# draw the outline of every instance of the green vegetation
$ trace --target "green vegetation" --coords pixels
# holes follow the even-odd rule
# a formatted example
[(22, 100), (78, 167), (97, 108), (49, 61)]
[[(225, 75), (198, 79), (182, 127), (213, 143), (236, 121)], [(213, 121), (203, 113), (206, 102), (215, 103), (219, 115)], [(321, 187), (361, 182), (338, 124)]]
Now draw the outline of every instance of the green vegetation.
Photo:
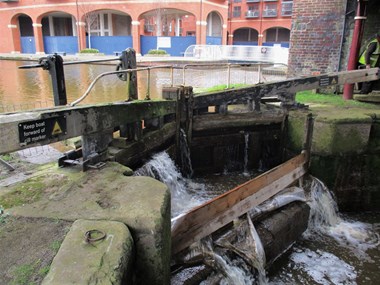
[(92, 49), (88, 48), (87, 48), (82, 50), (81, 49), (80, 53), (92, 54), (96, 54), (100, 52), (99, 51), (98, 49), (90, 48)]
[(13, 285), (36, 285), (40, 283), (32, 280), (42, 280), (46, 276), (50, 269), (50, 266), (45, 266), (41, 267), (41, 260), (38, 260), (33, 263), (21, 265), (15, 268), (13, 272), (13, 279), (10, 284)]
[(13, 272), (14, 277), (11, 283), (11, 285), (28, 285), (37, 284), (34, 282), (30, 282), (34, 273), (38, 268), (40, 265), (40, 259), (35, 262), (30, 264), (24, 264), (17, 267), (15, 269)]
[(55, 252), (59, 252), (58, 251), (62, 243), (61, 241), (56, 240), (54, 241), (50, 244), (50, 248)]
[(211, 92), (220, 91), (224, 90), (229, 89), (238, 88), (250, 86), (251, 85), (245, 84), (231, 84), (229, 88), (227, 88), (227, 85), (225, 84), (221, 84), (223, 85), (217, 85), (212, 87), (206, 88), (196, 88), (198, 89), (194, 90), (194, 93), (204, 93)]
[(168, 53), (164, 50), (156, 49), (152, 49), (148, 51), (148, 54), (151, 55), (168, 55)]
[(0, 197), (0, 203), (5, 209), (17, 206), (35, 201), (39, 199), (43, 190), (45, 185), (41, 177), (35, 177), (30, 179), (29, 183), (23, 183), (19, 185), (9, 193), (5, 194)]
[(10, 154), (4, 154), (6, 155), (1, 155), (0, 158), (3, 160), (7, 162), (11, 161), (13, 158), (14, 157)]
[(341, 95), (329, 94), (319, 94), (312, 91), (303, 91), (296, 94), (296, 101), (300, 103), (306, 104), (310, 103), (323, 104), (340, 107), (357, 107), (367, 109), (378, 109), (379, 107), (378, 105), (360, 102), (353, 100), (344, 100)]

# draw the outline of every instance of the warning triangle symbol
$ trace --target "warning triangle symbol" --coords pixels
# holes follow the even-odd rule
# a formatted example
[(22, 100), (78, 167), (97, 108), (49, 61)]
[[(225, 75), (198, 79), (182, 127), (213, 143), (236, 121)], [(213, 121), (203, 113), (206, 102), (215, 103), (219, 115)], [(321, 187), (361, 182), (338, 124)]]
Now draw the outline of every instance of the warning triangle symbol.
[(333, 78), (331, 84), (337, 84), (337, 82), (335, 78)]
[(52, 131), (52, 135), (57, 135), (62, 133), (62, 130), (59, 124), (58, 125), (58, 121), (55, 121), (54, 126)]

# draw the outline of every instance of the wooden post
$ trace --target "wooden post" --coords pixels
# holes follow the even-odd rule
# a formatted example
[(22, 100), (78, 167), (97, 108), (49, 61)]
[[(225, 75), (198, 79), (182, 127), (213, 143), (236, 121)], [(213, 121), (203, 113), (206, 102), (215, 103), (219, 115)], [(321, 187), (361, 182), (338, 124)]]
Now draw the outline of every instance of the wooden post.
[(189, 86), (183, 86), (179, 88), (177, 106), (176, 119), (177, 123), (176, 136), (176, 156), (177, 162), (180, 167), (182, 172), (186, 175), (186, 171), (184, 168), (185, 164), (182, 160), (181, 149), (183, 149), (180, 144), (182, 143), (180, 138), (181, 134), (181, 128), (185, 132), (186, 136), (186, 141), (188, 148), (191, 144), (192, 136), (193, 114), (193, 107), (194, 101), (193, 92), (193, 88)]
[[(126, 75), (119, 76), (119, 78), (126, 81), (127, 83), (127, 87), (128, 101), (135, 100), (139, 99), (138, 98), (137, 73), (137, 71), (132, 71), (125, 74)], [(121, 66), (122, 70), (131, 69), (136, 69), (137, 65), (136, 60), (136, 54), (134, 49), (128, 48), (122, 52), (121, 59), (120, 57), (121, 62)]]

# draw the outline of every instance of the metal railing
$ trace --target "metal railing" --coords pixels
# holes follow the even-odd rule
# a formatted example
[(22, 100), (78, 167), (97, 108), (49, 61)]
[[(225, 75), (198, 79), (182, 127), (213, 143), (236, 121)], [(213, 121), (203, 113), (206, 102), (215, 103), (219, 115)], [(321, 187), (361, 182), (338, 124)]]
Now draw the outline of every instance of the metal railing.
[[(140, 78), (142, 72), (146, 72), (145, 77), (146, 84), (143, 84), (146, 89), (144, 100), (151, 100), (151, 86), (154, 76), (156, 81), (152, 83), (157, 87), (171, 85), (189, 85), (195, 87), (195, 89), (212, 87), (215, 85), (226, 85), (226, 88), (230, 88), (234, 84), (244, 84), (249, 85), (282, 79), (286, 78), (286, 74), (287, 66), (281, 63), (270, 63), (246, 62), (244, 63), (228, 63), (186, 64), (182, 66), (167, 65), (153, 66), (148, 66), (135, 68), (104, 72), (98, 75), (90, 84), (82, 96), (70, 103), (60, 104), (75, 106), (81, 102), (90, 95), (91, 91), (99, 80), (104, 77), (112, 75), (117, 75), (120, 79), (125, 77), (128, 86), (130, 84), (129, 79), (131, 74), (136, 73)], [(0, 113), (51, 107), (51, 103), (47, 102), (38, 102), (4, 106), (0, 105)], [(51, 73), (51, 62), (46, 63), (44, 58), (36, 64), (19, 67), (22, 69), (39, 68), (48, 69), (52, 76), (52, 81), (59, 81), (59, 78), (53, 78), (53, 75), (57, 76), (56, 72)], [(64, 62), (63, 65), (69, 65), (95, 63), (111, 61), (120, 61), (121, 57), (116, 58), (95, 60), (68, 62)], [(156, 82), (158, 77), (160, 82)], [(127, 95), (129, 89), (127, 88)]]

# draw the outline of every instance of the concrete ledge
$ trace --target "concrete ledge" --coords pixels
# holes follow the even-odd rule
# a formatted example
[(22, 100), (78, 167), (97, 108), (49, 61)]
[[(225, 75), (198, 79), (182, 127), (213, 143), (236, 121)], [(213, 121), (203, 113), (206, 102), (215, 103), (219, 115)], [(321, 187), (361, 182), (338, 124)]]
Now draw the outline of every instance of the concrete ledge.
[[(134, 247), (132, 237), (127, 227), (123, 223), (108, 221), (98, 221), (76, 220), (72, 226), (53, 261), (48, 274), (42, 282), (43, 285), (85, 284), (108, 284), (112, 285), (125, 284), (132, 284), (131, 271), (131, 267), (134, 256)], [(101, 238), (105, 234), (104, 238), (93, 242), (85, 239), (86, 232), (94, 230), (102, 232), (93, 232), (91, 236), (94, 239)], [(129, 270), (129, 278), (127, 275)]]

